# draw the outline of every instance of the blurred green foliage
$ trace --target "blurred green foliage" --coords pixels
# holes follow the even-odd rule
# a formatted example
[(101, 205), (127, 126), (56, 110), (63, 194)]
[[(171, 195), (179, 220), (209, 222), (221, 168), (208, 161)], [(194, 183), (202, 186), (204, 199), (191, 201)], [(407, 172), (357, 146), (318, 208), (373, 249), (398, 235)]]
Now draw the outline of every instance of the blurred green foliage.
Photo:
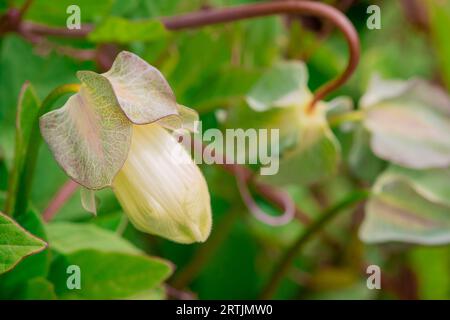
[[(298, 219), (282, 227), (270, 227), (252, 217), (241, 201), (233, 177), (216, 166), (202, 166), (211, 194), (214, 224), (211, 237), (205, 244), (181, 245), (141, 233), (125, 220), (122, 210), (110, 189), (97, 192), (100, 204), (97, 218), (82, 210), (78, 192), (61, 208), (53, 222), (44, 226), (39, 216), (67, 178), (56, 163), (47, 146), (43, 145), (39, 154), (29, 210), (15, 219), (26, 230), (51, 244), (46, 250), (25, 258), (11, 271), (0, 275), (0, 299), (32, 299), (111, 298), (162, 299), (167, 297), (164, 285), (183, 282), (184, 289), (200, 299), (257, 299), (276, 262), (306, 227)], [(197, 109), (205, 128), (248, 127), (277, 120), (276, 109), (263, 114), (251, 110), (244, 98), (269, 68), (286, 59), (303, 59), (309, 72), (308, 88), (312, 91), (340, 72), (346, 63), (347, 52), (341, 34), (334, 30), (322, 37), (317, 29), (305, 27), (299, 17), (271, 17), (177, 32), (165, 31), (155, 18), (195, 11), (208, 6), (216, 7), (254, 2), (249, 0), (151, 0), (54, 1), (34, 0), (25, 20), (56, 26), (65, 26), (67, 6), (75, 3), (80, 6), (82, 23), (95, 23), (95, 31), (86, 39), (52, 39), (56, 43), (90, 50), (104, 42), (119, 42), (121, 48), (134, 52), (162, 71), (171, 85), (179, 103)], [(363, 244), (357, 235), (363, 212), (362, 206), (347, 210), (310, 241), (298, 256), (274, 297), (282, 299), (402, 299), (407, 298), (450, 299), (450, 249), (448, 245), (432, 247), (391, 242), (383, 244)], [(428, 12), (429, 30), (423, 30), (408, 19), (399, 1), (378, 1), (382, 14), (382, 27), (379, 31), (366, 29), (366, 7), (374, 1), (358, 1), (345, 12), (356, 27), (361, 40), (361, 62), (351, 80), (327, 99), (342, 95), (351, 97), (355, 105), (366, 90), (370, 78), (376, 72), (388, 78), (407, 79), (416, 75), (450, 86), (450, 72), (448, 32), (449, 10), (441, 8), (440, 1), (429, 1), (422, 9)], [(31, 83), (40, 101), (59, 85), (78, 82), (75, 75), (78, 70), (99, 70), (93, 61), (82, 61), (59, 53), (34, 46), (18, 35), (10, 33), (0, 37), (0, 208), (4, 207), (10, 173), (15, 165), (16, 117), (19, 93), (26, 80)], [(330, 128), (342, 151), (342, 160), (337, 167), (338, 175), (326, 174), (317, 184), (290, 184), (284, 189), (291, 195), (299, 209), (313, 220), (325, 209), (358, 188), (371, 186), (377, 177), (387, 166), (386, 161), (376, 157), (370, 149), (368, 131), (357, 123), (349, 126), (335, 126)], [(382, 290), (367, 290), (365, 267), (371, 264), (380, 265), (384, 281)], [(66, 269), (71, 263), (82, 267), (83, 290), (68, 290)], [(0, 1), (0, 14), (9, 6), (20, 6), (24, 1)], [(260, 198), (257, 203), (274, 215), (279, 211)], [(218, 110), (225, 113), (224, 120), (217, 116)], [(0, 259), (3, 254), (0, 234)], [(61, 107), (64, 98), (55, 104)]]

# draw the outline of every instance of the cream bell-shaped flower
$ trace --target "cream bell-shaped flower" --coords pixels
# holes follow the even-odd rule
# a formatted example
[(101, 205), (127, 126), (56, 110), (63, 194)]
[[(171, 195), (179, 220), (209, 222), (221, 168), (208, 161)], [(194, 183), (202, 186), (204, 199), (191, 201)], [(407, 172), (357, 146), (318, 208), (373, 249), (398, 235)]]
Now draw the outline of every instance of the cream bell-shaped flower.
[(71, 178), (84, 187), (82, 191), (82, 202), (84, 207), (91, 212), (96, 212), (94, 191), (107, 187), (112, 188), (127, 215), (136, 228), (144, 232), (161, 236), (180, 243), (203, 242), (209, 237), (212, 222), (209, 192), (204, 177), (187, 152), (171, 134), (171, 130), (182, 129), (194, 130), (194, 124), (198, 117), (195, 111), (177, 104), (170, 86), (159, 71), (134, 54), (124, 51), (119, 54), (110, 70), (102, 75), (87, 70), (76, 73), (81, 82), (80, 91), (68, 99), (64, 106), (42, 116), (40, 120), (41, 133), (58, 163)]
[(167, 130), (156, 123), (140, 126), (134, 125), (131, 147), (126, 162), (115, 178), (113, 185), (113, 189), (120, 203), (135, 227), (144, 232), (159, 235), (181, 243), (202, 242), (206, 240), (209, 235), (211, 227), (211, 219), (210, 198), (205, 180), (201, 172), (185, 150)]

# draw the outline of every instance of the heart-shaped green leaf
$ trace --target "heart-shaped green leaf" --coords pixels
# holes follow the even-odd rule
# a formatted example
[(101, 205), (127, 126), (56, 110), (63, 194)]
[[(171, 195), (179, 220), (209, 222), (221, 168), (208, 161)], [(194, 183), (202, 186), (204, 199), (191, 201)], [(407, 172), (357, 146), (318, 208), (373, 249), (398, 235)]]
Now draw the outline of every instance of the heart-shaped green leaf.
[(450, 169), (439, 169), (417, 170), (409, 169), (396, 166), (392, 166), (380, 176), (375, 184), (372, 196), (366, 206), (366, 216), (360, 230), (360, 237), (367, 242), (401, 241), (425, 244), (440, 244), (450, 242), (450, 184)]
[(442, 91), (417, 78), (407, 82), (393, 81), (383, 81), (378, 78), (374, 78), (367, 93), (362, 98), (361, 105), (365, 110), (364, 126), (372, 133), (371, 146), (374, 153), (381, 158), (406, 167), (419, 169), (424, 168), (446, 167), (450, 165), (450, 98)]
[(88, 71), (84, 71), (77, 74), (82, 84), (80, 91), (69, 99), (63, 107), (43, 115), (40, 120), (41, 132), (57, 161), (69, 176), (78, 183), (90, 189), (99, 189), (111, 185), (113, 179), (126, 160), (131, 140), (132, 125), (123, 113), (117, 100), (110, 82), (104, 76)]
[(46, 248), (46, 243), (42, 240), (34, 236), (20, 226), (12, 219), (0, 212), (0, 274), (5, 272), (11, 269), (20, 262), (23, 258), (41, 251)]

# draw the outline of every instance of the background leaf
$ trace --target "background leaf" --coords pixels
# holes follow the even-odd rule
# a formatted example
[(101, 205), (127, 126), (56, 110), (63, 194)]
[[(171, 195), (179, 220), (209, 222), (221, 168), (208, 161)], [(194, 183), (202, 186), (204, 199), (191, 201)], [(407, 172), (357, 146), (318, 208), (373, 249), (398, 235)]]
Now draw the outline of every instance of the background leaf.
[(111, 8), (113, 1), (111, 0), (101, 0), (97, 1), (81, 0), (74, 1), (70, 0), (60, 0), (56, 3), (52, 4), (44, 0), (35, 0), (32, 4), (25, 18), (38, 22), (51, 25), (60, 26), (66, 26), (66, 20), (71, 14), (66, 12), (68, 7), (74, 4), (80, 7), (81, 22), (83, 23), (95, 21), (108, 13)]
[(35, 300), (53, 300), (57, 299), (54, 289), (53, 284), (46, 279), (38, 277), (30, 280), (22, 287), (20, 289), (14, 299)]
[[(445, 167), (450, 166), (450, 99), (441, 89), (432, 86), (421, 80), (414, 79), (404, 83), (395, 82), (398, 87), (395, 91), (391, 85), (393, 80), (384, 84), (382, 80), (374, 78), (365, 96), (362, 97), (361, 102), (365, 112), (364, 125), (371, 133), (371, 146), (374, 153), (381, 158), (403, 166), (418, 169), (422, 168)], [(367, 98), (375, 91), (376, 100)]]
[(19, 103), (17, 109), (15, 137), (14, 161), (8, 183), (8, 198), (5, 207), (5, 211), (8, 213), (12, 213), (15, 205), (16, 197), (18, 190), (18, 185), (20, 177), (23, 173), (26, 154), (26, 151), (31, 137), (30, 137), (38, 112), (40, 105), (39, 99), (37, 97), (34, 89), (30, 83), (25, 83), (22, 88), (19, 98)]
[(307, 87), (308, 75), (305, 65), (300, 62), (285, 62), (275, 66), (267, 71), (265, 73), (251, 89), (246, 98), (249, 105), (256, 111), (264, 111), (271, 107), (282, 107), (305, 104), (310, 98), (310, 93)]
[(450, 44), (445, 39), (447, 32), (446, 32), (450, 18), (450, 5), (444, 1), (427, 1), (429, 18), (433, 42), (440, 65), (443, 78), (448, 89), (450, 90), (450, 62), (448, 58), (450, 55)]
[(123, 44), (129, 43), (135, 41), (148, 41), (157, 40), (166, 37), (168, 33), (161, 22), (158, 20), (139, 20), (133, 21), (121, 18), (122, 17), (109, 17), (98, 26), (89, 34), (88, 39), (93, 42), (100, 43), (116, 42)]
[(81, 250), (89, 250), (107, 251), (140, 254), (143, 253), (130, 243), (120, 237), (115, 233), (87, 223), (77, 223), (59, 222), (49, 224), (46, 228), (50, 244), (50, 248), (62, 254), (69, 254)]
[[(15, 266), (13, 270), (0, 275), (0, 286), (2, 289), (0, 293), (0, 297), (7, 298), (14, 298), (18, 289), (22, 286), (25, 286), (27, 282), (35, 278), (43, 278), (47, 276), (48, 271), (50, 264), (50, 250), (44, 250), (44, 251), (25, 257), (19, 264)], [(46, 233), (44, 229), (43, 223), (38, 213), (34, 210), (28, 210), (27, 212), (17, 217), (17, 221), (24, 229), (43, 240), (48, 241)]]
[[(151, 289), (157, 286), (169, 276), (171, 272), (171, 267), (166, 263), (161, 260), (144, 256), (118, 252), (105, 252), (94, 250), (81, 250), (76, 252), (60, 257), (53, 263), (49, 277), (54, 285), (58, 297), (65, 299), (115, 299), (126, 298), (143, 291)], [(68, 277), (66, 270), (69, 265), (76, 265), (80, 267), (81, 273), (81, 290), (68, 290), (66, 282)]]
[(404, 241), (425, 244), (442, 244), (450, 241), (450, 206), (447, 195), (449, 191), (448, 185), (449, 169), (436, 169), (421, 172), (392, 166), (380, 176), (375, 184), (372, 196), (366, 206), (366, 216), (360, 230), (360, 237), (367, 242)]

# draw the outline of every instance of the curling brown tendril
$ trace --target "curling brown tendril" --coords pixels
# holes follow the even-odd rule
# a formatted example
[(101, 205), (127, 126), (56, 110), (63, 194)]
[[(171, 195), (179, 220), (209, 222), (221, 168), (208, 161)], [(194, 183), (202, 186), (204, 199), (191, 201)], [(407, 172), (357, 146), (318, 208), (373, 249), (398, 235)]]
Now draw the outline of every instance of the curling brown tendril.
[[(358, 34), (352, 24), (343, 13), (331, 6), (322, 3), (306, 1), (281, 1), (275, 2), (244, 5), (226, 8), (212, 9), (177, 16), (167, 17), (160, 19), (168, 30), (180, 30), (218, 24), (228, 22), (279, 14), (294, 14), (311, 15), (329, 20), (343, 33), (349, 49), (349, 56), (347, 66), (341, 74), (317, 89), (309, 107), (312, 112), (317, 101), (321, 100), (348, 80), (358, 64), (360, 51)], [(284, 192), (267, 185), (263, 185), (252, 179), (252, 173), (247, 168), (235, 165), (230, 167), (224, 166), (235, 175), (242, 198), (252, 213), (259, 219), (270, 225), (277, 225), (287, 223), (295, 214), (304, 222), (308, 222), (308, 217), (298, 211), (290, 197)], [(9, 26), (7, 31), (15, 31), (29, 38), (47, 36), (83, 38), (92, 30), (92, 25), (83, 25), (79, 30), (70, 30), (63, 28), (55, 28), (24, 21), (18, 24), (16, 15), (10, 15), (17, 20), (12, 23), (8, 24), (7, 15), (3, 18), (3, 25)], [(285, 211), (281, 216), (273, 217), (263, 212), (257, 205), (250, 193), (248, 185), (251, 181), (260, 194)], [(45, 220), (50, 220), (65, 201), (76, 188), (72, 184), (66, 185), (54, 198), (45, 212)]]

